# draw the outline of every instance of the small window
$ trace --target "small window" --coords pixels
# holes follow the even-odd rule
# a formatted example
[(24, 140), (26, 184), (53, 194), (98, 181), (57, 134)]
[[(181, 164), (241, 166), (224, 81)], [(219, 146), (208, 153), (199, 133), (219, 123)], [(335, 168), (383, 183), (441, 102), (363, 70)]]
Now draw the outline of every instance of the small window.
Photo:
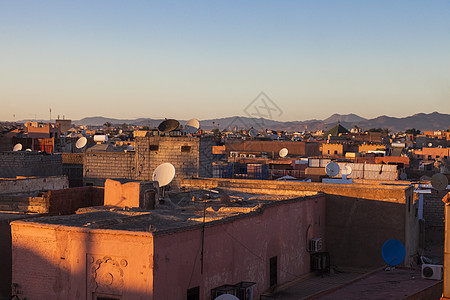
[(185, 152), (186, 153), (191, 151), (191, 146), (181, 146), (181, 152)]
[(328, 154), (330, 154), (330, 150), (328, 150)]
[(428, 159), (431, 159), (431, 155), (428, 155)]
[(191, 288), (187, 290), (187, 300), (199, 300), (200, 298), (200, 290), (198, 285), (197, 287)]
[(338, 154), (338, 151), (336, 150), (335, 149), (334, 154)]
[(438, 156), (437, 154), (436, 158), (440, 158), (439, 154)]
[(159, 149), (159, 145), (150, 145), (149, 148), (150, 151), (158, 151)]

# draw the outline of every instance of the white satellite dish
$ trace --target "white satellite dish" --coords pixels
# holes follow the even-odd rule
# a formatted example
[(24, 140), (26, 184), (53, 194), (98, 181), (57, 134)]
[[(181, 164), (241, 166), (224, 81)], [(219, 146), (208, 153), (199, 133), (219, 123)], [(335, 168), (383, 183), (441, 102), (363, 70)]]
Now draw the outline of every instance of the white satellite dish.
[(331, 162), (327, 164), (325, 168), (326, 174), (331, 177), (337, 176), (339, 173), (340, 169), (339, 165), (335, 162)]
[(431, 142), (427, 144), (429, 145), (427, 146), (432, 147), (433, 144)]
[(123, 130), (121, 128), (119, 131), (119, 134), (122, 134), (123, 132)]
[(160, 187), (162, 187), (168, 185), (174, 178), (176, 171), (175, 172), (175, 167), (170, 163), (163, 163), (156, 168), (153, 174), (153, 181), (157, 181), (158, 182)]
[(33, 151), (29, 148), (27, 148), (26, 151), (30, 152)]
[(342, 169), (342, 173), (343, 177), (345, 177), (351, 174), (352, 173), (352, 169), (351, 166), (347, 165), (345, 165)]
[(200, 127), (200, 124), (198, 120), (196, 119), (190, 119), (185, 125), (185, 131), (188, 133), (193, 134), (197, 132)]
[(279, 152), (279, 156), (282, 158), (286, 157), (288, 153), (288, 149), (286, 148), (282, 148)]
[(441, 191), (446, 189), (448, 185), (448, 181), (447, 177), (444, 174), (440, 173), (436, 173), (438, 174), (434, 174), (431, 178), (431, 184), (434, 189)]
[(256, 137), (258, 135), (258, 131), (255, 129), (253, 128), (249, 130), (249, 136), (252, 137)]
[(22, 149), (22, 145), (23, 144), (19, 143), (17, 144), (13, 147), (13, 151), (18, 152), (16, 151), (21, 151)]
[(87, 138), (85, 137), (81, 137), (77, 140), (76, 144), (76, 148), (79, 149), (80, 149), (86, 146), (87, 142)]
[(219, 296), (214, 299), (215, 300), (238, 300), (240, 299), (235, 296), (231, 294), (223, 294)]

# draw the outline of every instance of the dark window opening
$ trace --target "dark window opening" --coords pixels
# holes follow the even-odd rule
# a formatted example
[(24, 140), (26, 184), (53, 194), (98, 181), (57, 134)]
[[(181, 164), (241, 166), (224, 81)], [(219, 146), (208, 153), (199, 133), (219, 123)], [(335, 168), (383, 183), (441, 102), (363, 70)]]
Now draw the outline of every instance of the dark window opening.
[(410, 212), (411, 206), (411, 201), (410, 196), (408, 196), (407, 201), (408, 208), (408, 212)]
[(190, 152), (191, 150), (191, 146), (181, 146), (181, 152)]
[(328, 154), (330, 154), (330, 150), (328, 150)]
[(158, 151), (159, 149), (159, 145), (150, 145), (149, 148), (150, 151)]
[(269, 271), (270, 281), (270, 285), (271, 287), (277, 285), (277, 256), (270, 258)]
[(198, 285), (197, 287), (191, 288), (187, 290), (187, 300), (199, 300), (200, 298), (200, 290)]
[(336, 150), (335, 149), (334, 154), (338, 154), (338, 151)]

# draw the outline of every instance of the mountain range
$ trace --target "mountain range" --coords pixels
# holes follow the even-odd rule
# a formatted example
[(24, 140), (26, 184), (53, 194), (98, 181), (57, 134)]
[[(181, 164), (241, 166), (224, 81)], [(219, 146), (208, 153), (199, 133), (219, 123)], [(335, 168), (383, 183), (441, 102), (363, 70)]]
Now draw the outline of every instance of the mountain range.
[[(242, 129), (248, 129), (252, 127), (260, 130), (265, 129), (292, 131), (302, 131), (306, 130), (311, 131), (330, 129), (339, 122), (343, 126), (349, 130), (355, 126), (365, 130), (372, 128), (386, 128), (393, 132), (405, 131), (407, 129), (414, 128), (422, 131), (427, 130), (445, 130), (449, 129), (450, 121), (450, 114), (445, 114), (434, 112), (428, 114), (420, 113), (405, 117), (397, 118), (398, 117), (381, 116), (371, 119), (367, 119), (354, 114), (334, 114), (324, 120), (288, 121), (279, 121), (261, 118), (252, 118), (239, 116), (202, 120), (200, 120), (201, 128), (208, 130), (219, 128), (220, 130), (237, 128)], [(163, 119), (142, 118), (134, 119), (117, 119), (98, 116), (96, 117), (87, 117), (80, 120), (74, 120), (73, 123), (77, 125), (102, 125), (108, 122), (114, 125), (128, 124), (153, 128), (157, 127)], [(182, 125), (186, 124), (186, 120), (179, 120)]]

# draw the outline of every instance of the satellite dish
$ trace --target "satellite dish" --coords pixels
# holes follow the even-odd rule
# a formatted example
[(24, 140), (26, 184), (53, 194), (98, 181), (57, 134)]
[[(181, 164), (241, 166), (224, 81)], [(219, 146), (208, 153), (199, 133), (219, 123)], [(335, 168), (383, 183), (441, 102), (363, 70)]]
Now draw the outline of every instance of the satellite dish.
[(122, 134), (123, 132), (123, 130), (121, 128), (119, 131), (119, 134)]
[(17, 144), (13, 147), (13, 151), (18, 152), (16, 151), (21, 151), (22, 149), (22, 145), (23, 144), (19, 143)]
[(134, 150), (134, 147), (132, 145), (128, 145), (127, 148), (127, 150)]
[(173, 179), (176, 173), (175, 168), (171, 163), (163, 163), (156, 168), (153, 174), (153, 181), (157, 181), (158, 182), (160, 187), (168, 185)]
[(158, 129), (160, 132), (165, 133), (172, 131), (178, 128), (180, 124), (179, 123), (177, 120), (173, 119), (167, 119), (159, 124)]
[(77, 140), (76, 144), (76, 148), (79, 149), (80, 149), (86, 146), (87, 142), (87, 138), (85, 137), (81, 137)]
[(431, 181), (431, 177), (424, 175), (422, 176), (421, 176), (419, 180), (422, 181)]
[(351, 166), (347, 165), (345, 165), (342, 169), (342, 175), (348, 176), (349, 175), (352, 173), (352, 169)]
[(27, 152), (31, 152), (32, 150), (29, 148), (26, 149)]
[(402, 180), (406, 180), (407, 178), (407, 174), (405, 173), (401, 173), (400, 176), (401, 181)]
[(231, 294), (223, 294), (219, 296), (214, 299), (215, 300), (238, 300), (240, 299), (235, 296)]
[[(200, 127), (200, 124), (198, 120), (196, 119), (190, 119), (185, 125), (185, 131), (188, 133), (193, 134), (197, 132)], [(176, 122), (178, 122), (177, 120)]]
[(286, 157), (288, 153), (288, 149), (286, 148), (282, 148), (279, 152), (279, 156), (282, 158)]
[(252, 128), (249, 130), (249, 136), (252, 137), (256, 137), (258, 135), (258, 131), (256, 129)]
[(337, 176), (339, 173), (340, 169), (339, 165), (335, 162), (331, 162), (327, 164), (325, 168), (326, 174), (330, 176), (330, 177)]
[(384, 261), (390, 266), (394, 266), (398, 265), (403, 262), (404, 259), (406, 254), (406, 251), (404, 246), (399, 240), (395, 239), (391, 239), (387, 241), (386, 241), (382, 247), (382, 256)]
[(432, 147), (433, 144), (431, 142), (427, 144), (429, 145), (427, 146)]
[(441, 191), (446, 189), (448, 185), (448, 180), (446, 176), (441, 173), (436, 173), (438, 174), (434, 174), (431, 178), (431, 184), (434, 189)]

